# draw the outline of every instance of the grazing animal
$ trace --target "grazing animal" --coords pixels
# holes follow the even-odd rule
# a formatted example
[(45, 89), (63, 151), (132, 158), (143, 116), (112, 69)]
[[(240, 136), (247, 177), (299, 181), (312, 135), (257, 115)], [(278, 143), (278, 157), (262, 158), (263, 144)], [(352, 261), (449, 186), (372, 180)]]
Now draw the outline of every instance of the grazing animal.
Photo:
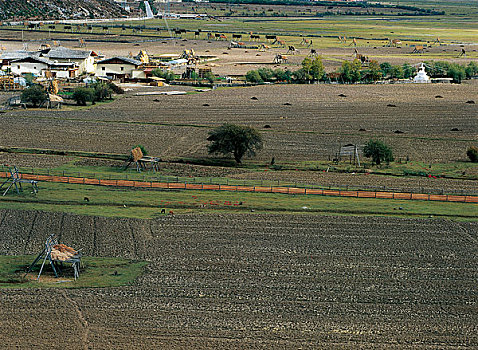
[(414, 53), (423, 53), (424, 51), (424, 46), (415, 46), (413, 51), (411, 52)]
[(164, 208), (162, 209), (161, 210), (161, 214), (166, 214), (166, 210)]
[(317, 57), (319, 56), (317, 50), (315, 49), (311, 49), (309, 55), (311, 57)]
[(88, 197), (84, 197), (84, 201), (87, 202), (89, 202), (90, 201)]
[(287, 54), (291, 54), (294, 55), (296, 53), (300, 53), (300, 51), (293, 46), (291, 44), (289, 47), (288, 45), (288, 50)]

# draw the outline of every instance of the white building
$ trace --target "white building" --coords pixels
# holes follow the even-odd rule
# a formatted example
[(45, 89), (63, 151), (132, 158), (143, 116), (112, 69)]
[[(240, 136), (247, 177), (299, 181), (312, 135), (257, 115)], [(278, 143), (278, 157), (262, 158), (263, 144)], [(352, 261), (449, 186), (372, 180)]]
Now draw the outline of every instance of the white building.
[(124, 57), (113, 57), (111, 58), (105, 59), (97, 62), (96, 69), (96, 76), (102, 76), (111, 78), (115, 80), (117, 79), (121, 80), (139, 77), (138, 75), (137, 68), (142, 65), (141, 61), (135, 59)]
[(16, 75), (31, 74), (37, 76), (59, 78), (64, 78), (66, 79), (78, 76), (78, 66), (73, 62), (63, 63), (49, 60), (41, 57), (31, 56), (12, 61), (10, 64), (11, 72)]
[(98, 55), (93, 51), (75, 50), (59, 46), (49, 49), (43, 51), (41, 55), (42, 56), (52, 61), (55, 61), (59, 63), (69, 63), (74, 62), (78, 67), (78, 74), (88, 73), (95, 74), (95, 59)]

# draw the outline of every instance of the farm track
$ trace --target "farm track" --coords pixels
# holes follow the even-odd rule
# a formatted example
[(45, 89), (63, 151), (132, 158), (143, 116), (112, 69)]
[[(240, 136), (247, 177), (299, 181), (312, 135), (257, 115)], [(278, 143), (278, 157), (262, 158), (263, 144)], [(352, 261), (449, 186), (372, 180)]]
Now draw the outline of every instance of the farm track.
[[(279, 186), (251, 186), (229, 185), (203, 184), (176, 182), (164, 182), (121, 180), (109, 180), (93, 178), (83, 178), (63, 176), (22, 174), (22, 178), (26, 180), (54, 182), (57, 183), (80, 184), (103, 186), (140, 188), (172, 189), (177, 190), (225, 191), (232, 192), (276, 193), (296, 195), (311, 195), (334, 196), (349, 198), (366, 198), (385, 199), (435, 201), (473, 203), (478, 203), (478, 196), (460, 195), (445, 195), (414, 193), (398, 192), (343, 190), (333, 190)], [(0, 172), (0, 178), (6, 178), (10, 176), (8, 173)]]
[[(252, 349), (316, 348), (345, 349), (367, 348), (394, 349), (474, 348), (478, 346), (477, 285), (477, 246), (464, 237), (455, 223), (438, 220), (344, 217), (329, 217), (251, 214), (239, 215), (192, 214), (148, 220), (92, 218), (68, 214), (5, 210), (1, 210), (0, 215), (4, 217), (1, 230), (10, 234), (0, 236), (0, 254), (21, 254), (24, 247), (16, 244), (28, 236), (34, 215), (38, 216), (27, 253), (35, 254), (53, 227), (59, 228), (63, 215), (67, 231), (63, 238), (64, 242), (83, 249), (85, 255), (92, 255), (94, 248), (90, 239), (97, 232), (97, 256), (122, 256), (135, 259), (144, 258), (151, 262), (134, 286), (108, 289), (20, 290), (0, 290), (0, 323), (3, 341), (7, 349), (51, 346), (69, 343), (80, 349), (84, 344), (85, 327), (70, 327), (80, 323), (88, 325), (87, 341), (91, 349), (125, 349), (133, 347), (177, 349), (245, 348)], [(71, 307), (58, 307), (58, 300), (66, 298), (77, 304), (81, 317)], [(475, 238), (478, 233), (477, 223), (464, 223), (463, 227)], [(130, 227), (134, 228), (138, 244), (136, 252), (127, 232)], [(45, 322), (37, 326), (48, 315), (63, 322)]]

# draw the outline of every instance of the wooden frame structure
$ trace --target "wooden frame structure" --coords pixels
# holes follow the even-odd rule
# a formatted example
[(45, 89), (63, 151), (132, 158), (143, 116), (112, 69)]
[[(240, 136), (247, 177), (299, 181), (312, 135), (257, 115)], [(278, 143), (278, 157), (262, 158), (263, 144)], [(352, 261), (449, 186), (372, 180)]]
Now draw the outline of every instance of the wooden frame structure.
[(131, 155), (129, 161), (129, 162), (125, 167), (126, 170), (132, 163), (135, 163), (137, 172), (140, 172), (145, 169), (145, 164), (150, 162), (153, 172), (155, 172), (159, 171), (159, 167), (158, 163), (162, 160), (158, 157), (144, 156), (142, 151), (140, 147), (135, 148), (131, 150)]
[(22, 183), (29, 183), (32, 185), (33, 193), (38, 193), (38, 190), (37, 181), (33, 180), (29, 180), (23, 179), (21, 177), (16, 166), (13, 166), (15, 167), (9, 169), (10, 175), (10, 177), (5, 180), (0, 187), (0, 191), (3, 187), (3, 186), (10, 182), (12, 182), (10, 184), (4, 192), (2, 196), (5, 196), (12, 187), (14, 185), (17, 192), (18, 193), (23, 192)]
[[(38, 281), (40, 277), (47, 259), (49, 260), (51, 266), (54, 273), (57, 278), (59, 277), (58, 273), (61, 272), (61, 267), (63, 263), (71, 263), (73, 268), (74, 274), (74, 279), (79, 278), (79, 271), (81, 260), (81, 253), (63, 245), (59, 245), (57, 240), (55, 234), (51, 234), (46, 240), (42, 251), (38, 255), (33, 262), (29, 267), (25, 275), (32, 271), (33, 267), (43, 258), (43, 260), (37, 279)], [(64, 258), (59, 258), (58, 254), (63, 247), (66, 247), (70, 253), (69, 255), (64, 254)]]

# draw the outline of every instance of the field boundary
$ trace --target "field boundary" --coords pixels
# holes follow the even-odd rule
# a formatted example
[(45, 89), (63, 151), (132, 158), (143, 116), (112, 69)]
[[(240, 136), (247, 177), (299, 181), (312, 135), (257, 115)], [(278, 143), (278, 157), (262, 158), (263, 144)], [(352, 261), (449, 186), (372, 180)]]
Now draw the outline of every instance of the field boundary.
[[(119, 180), (63, 176), (47, 175), (25, 174), (20, 174), (23, 179), (27, 180), (74, 184), (120, 187), (186, 190), (207, 190), (237, 192), (274, 193), (297, 195), (316, 195), (355, 198), (392, 199), (403, 200), (419, 200), (470, 203), (478, 203), (478, 196), (438, 194), (429, 194), (405, 192), (368, 191), (352, 190), (333, 190), (310, 188), (305, 188), (282, 186), (252, 186), (230, 185), (179, 182), (159, 182), (151, 181)], [(0, 172), (0, 178), (6, 178), (10, 176), (8, 172)]]

